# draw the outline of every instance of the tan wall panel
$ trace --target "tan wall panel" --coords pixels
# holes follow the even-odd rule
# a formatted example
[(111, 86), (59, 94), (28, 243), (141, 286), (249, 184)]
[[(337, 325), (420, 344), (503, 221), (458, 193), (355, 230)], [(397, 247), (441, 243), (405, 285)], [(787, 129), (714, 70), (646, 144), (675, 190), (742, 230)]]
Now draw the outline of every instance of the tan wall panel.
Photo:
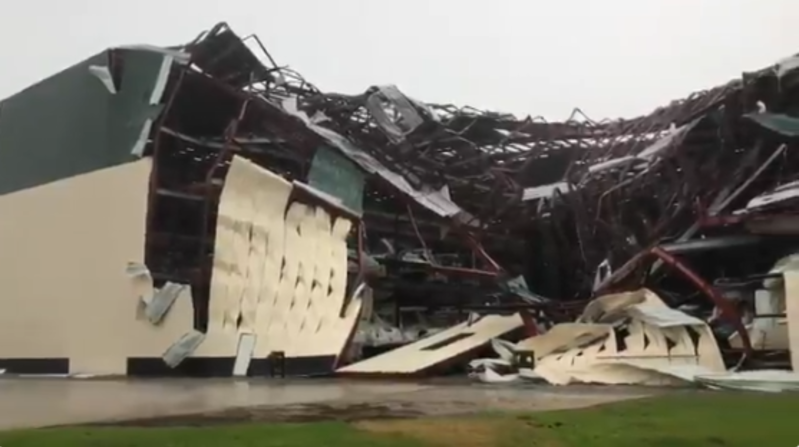
[[(723, 372), (725, 368), (719, 348), (709, 327), (705, 323), (701, 324), (661, 327), (648, 323), (631, 312), (633, 304), (667, 307), (658, 296), (649, 290), (643, 289), (636, 292), (604, 296), (593, 301), (594, 309), (586, 313), (594, 316), (605, 315), (617, 320), (626, 319), (625, 332), (605, 329), (609, 333), (607, 338), (594, 341), (587, 345), (578, 342), (591, 329), (604, 326), (568, 323), (557, 325), (546, 334), (531, 338), (520, 343), (521, 347), (546, 346), (547, 338), (557, 339), (557, 346), (571, 346), (567, 352), (553, 352), (539, 359), (534, 370), (548, 381), (555, 384), (566, 384), (574, 382), (590, 382), (610, 384), (638, 384), (659, 385), (679, 383), (680, 379), (671, 376), (671, 371), (679, 371), (682, 365), (696, 365), (704, 371)], [(695, 345), (689, 331), (695, 332), (699, 339)], [(619, 344), (618, 336), (624, 336), (623, 343)]]
[[(495, 315), (487, 315), (472, 324), (465, 322), (385, 353), (346, 366), (336, 371), (340, 373), (367, 374), (413, 374), (459, 356), (474, 349), (487, 344), (493, 339), (502, 336), (522, 327), (523, 323), (518, 313), (509, 316)], [(447, 343), (448, 339), (454, 341)]]
[(72, 372), (120, 374), (125, 372), (125, 359), (130, 355), (159, 356), (179, 334), (191, 328), (191, 304), (189, 299), (179, 299), (159, 328), (136, 319), (138, 294), (134, 282), (126, 273), (127, 262), (142, 262), (143, 256), (148, 184), (151, 165), (149, 158), (87, 174), (0, 197), (0, 248), (3, 262), (0, 274), (2, 293), (0, 316), (0, 358), (37, 358), (70, 357)]
[(297, 202), (288, 203), (293, 186), (280, 177), (241, 157), (234, 157), (227, 175), (220, 203), (210, 309), (209, 334), (193, 356), (235, 356), (239, 332), (255, 333), (254, 357), (262, 358), (274, 351), (282, 351), (289, 357), (324, 355), (336, 356), (342, 351), (356, 323), (361, 304), (360, 299), (353, 300), (344, 317), (340, 316), (345, 301), (347, 272), (346, 238), (353, 224), (347, 219), (334, 219), (324, 209)]
[[(686, 327), (659, 328), (634, 319), (628, 326), (630, 335), (625, 337), (626, 349), (622, 352), (617, 352), (616, 333), (612, 330), (606, 340), (599, 340), (584, 348), (576, 347), (564, 353), (554, 353), (544, 357), (536, 365), (535, 371), (548, 381), (555, 384), (566, 384), (574, 382), (582, 382), (612, 384), (638, 384), (659, 385), (677, 382), (673, 379), (657, 371), (687, 364), (698, 365), (709, 371), (721, 372), (725, 370), (720, 352), (707, 326), (694, 326), (693, 329), (700, 335), (698, 345), (694, 345)], [(666, 336), (676, 344), (670, 351), (666, 344)], [(643, 345), (641, 339), (645, 333), (649, 341)]]
[(791, 362), (794, 372), (799, 372), (799, 271), (792, 270), (784, 273), (785, 289), (786, 318), (788, 325), (788, 340), (791, 356)]

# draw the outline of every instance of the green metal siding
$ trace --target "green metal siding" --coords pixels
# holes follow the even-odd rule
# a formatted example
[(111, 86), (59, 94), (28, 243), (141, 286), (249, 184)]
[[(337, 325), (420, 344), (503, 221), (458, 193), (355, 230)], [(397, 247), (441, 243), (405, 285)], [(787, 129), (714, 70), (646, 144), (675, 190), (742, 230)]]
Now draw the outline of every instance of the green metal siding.
[(136, 159), (130, 152), (141, 131), (146, 119), (156, 117), (161, 107), (153, 107), (148, 104), (164, 56), (158, 53), (138, 50), (124, 50), (120, 54), (124, 62), (120, 91), (112, 95), (101, 81), (88, 70), (91, 65), (107, 66), (108, 60), (106, 51), (94, 56), (30, 87), (0, 103), (0, 195), (116, 165)]
[(322, 146), (317, 149), (313, 159), (308, 177), (309, 185), (340, 199), (345, 206), (359, 213), (363, 211), (363, 196), (365, 184), (365, 178), (363, 172), (352, 162), (328, 147)]

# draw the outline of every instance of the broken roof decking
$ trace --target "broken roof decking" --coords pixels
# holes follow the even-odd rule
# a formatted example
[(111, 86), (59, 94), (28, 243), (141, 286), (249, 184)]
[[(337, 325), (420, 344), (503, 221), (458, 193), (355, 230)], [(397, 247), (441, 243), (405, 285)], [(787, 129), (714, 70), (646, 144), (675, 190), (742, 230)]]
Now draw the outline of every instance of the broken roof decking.
[[(232, 154), (241, 154), (287, 178), (305, 180), (317, 149), (330, 148), (364, 173), (364, 220), (370, 239), (402, 236), (413, 245), (456, 239), (457, 250), (474, 248), (481, 262), (462, 262), (478, 269), (492, 263), (478, 245), (493, 243), (499, 259), (510, 259), (527, 274), (530, 288), (542, 295), (567, 299), (591, 294), (595, 267), (605, 260), (614, 267), (663, 238), (684, 241), (707, 232), (707, 219), (741, 208), (754, 197), (791, 179), (799, 169), (797, 156), (781, 144), (790, 144), (790, 121), (778, 117), (792, 114), (797, 86), (796, 64), (788, 61), (654, 110), (652, 114), (634, 119), (594, 122), (577, 112), (565, 122), (557, 123), (446, 105), (426, 104), (391, 86), (371, 87), (362, 95), (325, 94), (288, 69), (258, 59), (224, 23), (178, 50), (142, 46), (117, 49), (125, 55), (187, 55), (193, 62), (175, 68), (163, 98), (163, 119), (154, 126), (145, 154), (153, 154), (158, 173), (153, 175), (147, 263), (154, 271), (191, 279), (199, 277), (213, 243), (215, 198)], [(105, 125), (105, 131), (125, 142), (108, 144), (109, 161), (99, 156), (70, 169), (34, 172), (31, 184), (117, 160), (137, 151), (145, 128), (161, 108), (151, 100), (131, 98), (130, 108), (119, 106), (125, 131), (111, 132), (118, 124)], [(140, 66), (153, 73), (155, 64), (126, 63), (122, 74), (134, 76)], [(342, 194), (337, 181), (316, 179), (328, 193)], [(763, 107), (772, 115), (767, 123), (751, 117)], [(454, 216), (459, 218), (461, 231), (447, 231)], [(62, 138), (81, 144), (86, 132)], [(124, 79), (117, 92), (106, 97), (126, 97)], [(101, 92), (105, 86), (101, 79), (89, 77)], [(739, 220), (760, 213), (749, 209)], [(23, 167), (25, 159), (8, 165)]]
[(163, 53), (139, 49), (113, 49), (98, 54), (40, 82), (0, 102), (0, 195), (135, 160), (149, 136), (148, 122), (156, 118), (161, 110), (160, 97), (165, 79), (164, 64), (171, 69), (171, 63)]
[[(532, 289), (544, 295), (570, 298), (590, 294), (595, 267), (608, 257), (613, 266), (662, 238), (691, 237), (705, 230), (691, 226), (705, 217), (733, 211), (762, 190), (763, 185), (778, 185), (799, 170), (799, 159), (792, 153), (779, 152), (779, 138), (793, 138), (792, 98), (797, 89), (797, 72), (793, 58), (654, 110), (651, 114), (631, 119), (592, 121), (578, 110), (564, 123), (548, 123), (540, 118), (519, 119), (506, 114), (422, 103), (388, 87), (372, 87), (361, 95), (326, 94), (310, 87), (298, 97), (299, 108), (309, 116), (318, 117), (318, 125), (333, 129), (412, 182), (432, 189), (446, 188), (454, 202), (475, 216), (485, 241), (505, 232), (532, 239), (532, 252), (526, 254)], [(385, 117), (392, 114), (403, 117), (387, 123)], [(770, 112), (761, 116), (762, 107)]]

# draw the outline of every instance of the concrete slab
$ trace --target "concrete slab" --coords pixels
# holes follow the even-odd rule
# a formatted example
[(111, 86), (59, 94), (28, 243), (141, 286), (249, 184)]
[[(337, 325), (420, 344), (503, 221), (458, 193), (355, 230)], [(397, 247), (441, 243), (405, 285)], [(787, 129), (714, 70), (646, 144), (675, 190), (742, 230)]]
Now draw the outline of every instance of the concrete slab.
[(236, 407), (293, 405), (342, 400), (356, 396), (361, 399), (375, 400), (390, 394), (415, 392), (425, 388), (421, 385), (308, 380), (302, 381), (276, 381), (256, 380), (246, 381), (185, 379), (129, 381), (58, 379), (1, 378), (0, 383), (0, 429), (32, 427), (93, 422), (98, 421), (142, 418), (217, 411)]
[(209, 412), (120, 421), (94, 423), (90, 425), (137, 427), (202, 427), (247, 422), (280, 423), (286, 422), (295, 423), (322, 421), (356, 422), (366, 420), (399, 419), (465, 415), (489, 411), (519, 411), (530, 412), (582, 408), (622, 400), (646, 397), (664, 390), (659, 390), (624, 387), (590, 387), (586, 386), (558, 387), (522, 383), (493, 385), (475, 383), (467, 384), (455, 382), (426, 381), (427, 387), (421, 390), (382, 394), (367, 394), (349, 395), (333, 401), (295, 404), (242, 407)]
[(16, 378), (0, 377), (0, 430), (6, 429), (93, 423), (107, 423), (137, 426), (178, 425), (208, 425), (246, 421), (281, 422), (300, 422), (316, 420), (353, 420), (466, 414), (492, 410), (537, 411), (577, 408), (658, 394), (665, 391), (638, 387), (581, 386), (555, 387), (546, 385), (518, 384), (487, 385), (461, 380), (430, 380), (420, 383), (364, 382), (328, 379), (320, 380), (228, 380), (172, 379), (144, 380), (99, 380)]

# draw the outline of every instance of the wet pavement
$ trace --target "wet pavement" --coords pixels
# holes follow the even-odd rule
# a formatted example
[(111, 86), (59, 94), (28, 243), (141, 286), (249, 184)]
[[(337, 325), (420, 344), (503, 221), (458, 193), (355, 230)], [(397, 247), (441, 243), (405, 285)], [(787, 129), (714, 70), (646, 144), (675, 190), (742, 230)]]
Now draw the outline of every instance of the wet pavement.
[(190, 426), (251, 421), (284, 422), (301, 422), (319, 420), (341, 420), (346, 421), (462, 414), (493, 410), (533, 411), (578, 408), (654, 394), (652, 389), (577, 386), (556, 388), (544, 385), (489, 385), (456, 381), (432, 381), (419, 384), (333, 380), (200, 380), (196, 379), (148, 380), (101, 380), (2, 378), (0, 382), (0, 429), (81, 424), (144, 426), (180, 425)]
[(309, 380), (305, 381), (273, 381), (195, 380), (191, 379), (120, 381), (103, 380), (3, 378), (0, 382), (0, 429), (82, 423), (104, 420), (118, 420), (216, 411), (234, 407), (278, 406), (340, 400), (347, 397), (360, 396), (365, 399), (375, 399), (388, 394), (415, 391), (422, 388), (414, 384), (360, 383)]

